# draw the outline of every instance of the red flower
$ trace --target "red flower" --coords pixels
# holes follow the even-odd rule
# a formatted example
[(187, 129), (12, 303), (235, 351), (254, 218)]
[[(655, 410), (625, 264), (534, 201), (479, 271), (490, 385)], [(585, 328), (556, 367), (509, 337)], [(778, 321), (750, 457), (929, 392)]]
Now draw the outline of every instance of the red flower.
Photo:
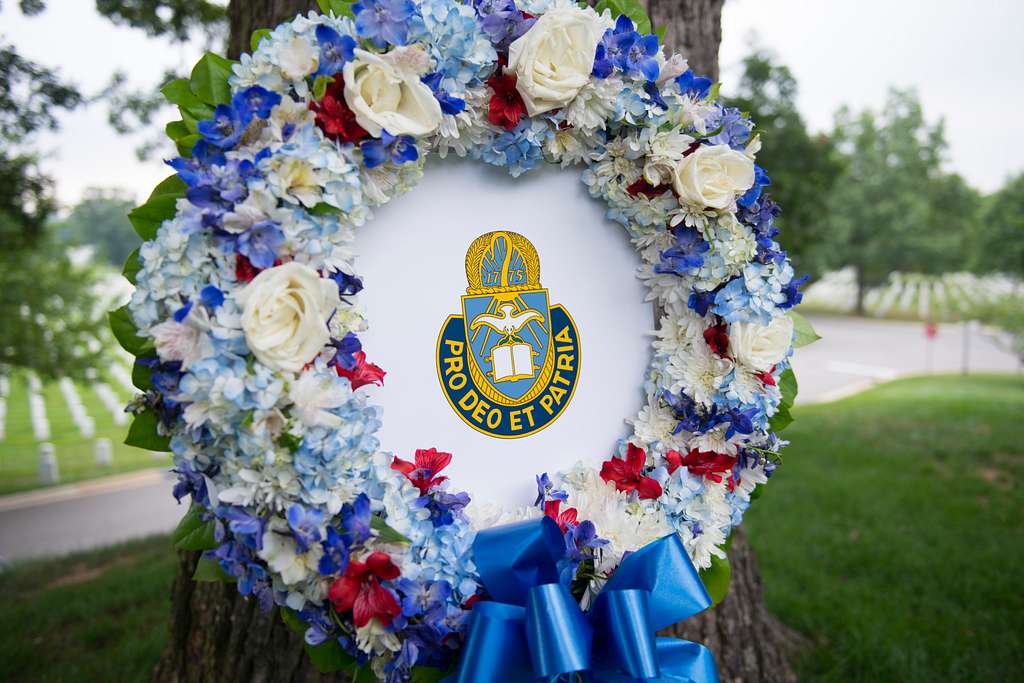
[(431, 488), (445, 481), (448, 477), (439, 477), (435, 476), (449, 464), (452, 458), (450, 453), (440, 452), (433, 448), (416, 450), (414, 458), (416, 462), (411, 462), (395, 457), (391, 466), (395, 470), (402, 472), (419, 490), (422, 495), (427, 495)]
[(634, 197), (638, 195), (642, 195), (650, 199), (661, 195), (669, 189), (667, 185), (652, 186), (642, 175), (639, 179), (631, 184), (626, 188), (629, 195)]
[(392, 580), (400, 576), (400, 570), (391, 560), (387, 553), (377, 551), (369, 555), (364, 562), (350, 561), (344, 575), (335, 580), (330, 587), (328, 597), (337, 613), (352, 611), (354, 624), (358, 627), (365, 626), (371, 619), (376, 618), (385, 626), (390, 625), (393, 618), (402, 612), (396, 597), (387, 589), (380, 585), (379, 580)]
[(324, 96), (319, 103), (310, 102), (309, 107), (315, 114), (316, 125), (324, 132), (325, 136), (338, 142), (347, 143), (354, 143), (368, 136), (368, 132), (363, 129), (357, 122), (354, 112), (349, 108), (344, 98), (344, 80), (339, 73), (335, 78), (334, 82), (329, 85)]
[(545, 515), (556, 521), (563, 534), (567, 529), (568, 525), (577, 525), (577, 510), (574, 508), (568, 508), (563, 511), (559, 511), (561, 501), (557, 500), (550, 500), (545, 503)]
[(706, 328), (703, 335), (706, 342), (713, 352), (717, 355), (724, 358), (728, 356), (729, 340), (727, 325), (725, 323)]
[(665, 455), (669, 465), (668, 469), (670, 474), (680, 467), (685, 466), (693, 474), (705, 477), (716, 482), (723, 481), (721, 474), (730, 471), (736, 462), (736, 457), (711, 451), (701, 451), (694, 449), (684, 456), (675, 451), (670, 451)]
[(236, 254), (236, 260), (235, 275), (238, 282), (248, 283), (261, 271), (251, 264), (248, 258), (241, 254)]
[(516, 76), (498, 73), (485, 82), (493, 91), (489, 106), (488, 119), (492, 124), (510, 130), (515, 129), (526, 112), (526, 106), (516, 88)]
[(629, 444), (625, 460), (614, 457), (603, 463), (600, 475), (604, 481), (613, 481), (618, 491), (637, 491), (641, 499), (651, 499), (659, 497), (662, 493), (662, 488), (655, 479), (641, 475), (646, 459), (646, 454), (642, 449), (632, 444)]
[(350, 379), (353, 390), (357, 389), (368, 384), (376, 384), (381, 385), (386, 372), (376, 365), (372, 363), (367, 362), (365, 352), (361, 351), (357, 351), (353, 355), (356, 361), (355, 367), (351, 369), (344, 369), (340, 364), (336, 365), (336, 370), (339, 375)]
[(764, 385), (771, 386), (776, 386), (776, 381), (772, 373), (774, 372), (776, 366), (774, 366), (766, 371), (756, 373), (756, 376), (761, 380)]

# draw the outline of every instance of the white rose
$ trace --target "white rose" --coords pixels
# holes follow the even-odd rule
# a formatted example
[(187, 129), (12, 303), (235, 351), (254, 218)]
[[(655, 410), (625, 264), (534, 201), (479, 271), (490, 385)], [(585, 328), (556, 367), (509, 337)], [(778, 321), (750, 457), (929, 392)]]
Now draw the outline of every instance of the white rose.
[(730, 353), (737, 362), (760, 372), (766, 372), (785, 358), (791, 346), (793, 334), (793, 321), (789, 316), (783, 315), (773, 319), (769, 325), (763, 325), (756, 323), (732, 323), (729, 328), (729, 345)]
[(440, 106), (429, 87), (420, 81), (419, 75), (409, 69), (398, 67), (379, 55), (356, 48), (354, 59), (346, 63), (343, 69), (345, 100), (354, 113), (360, 126), (372, 135), (379, 137), (383, 128), (393, 135), (425, 135), (431, 133), (440, 125), (442, 117)]
[(752, 160), (743, 153), (733, 150), (727, 145), (702, 146), (681, 159), (674, 169), (673, 186), (680, 198), (680, 202), (696, 207), (723, 210), (732, 206), (737, 196), (746, 192), (754, 184), (754, 165)]
[(552, 9), (538, 19), (526, 33), (511, 44), (509, 50), (508, 70), (515, 73), (517, 80), (516, 86), (531, 116), (564, 106), (573, 100), (582, 87), (590, 80), (597, 46), (606, 28), (594, 10), (571, 6)]
[(321, 278), (317, 272), (304, 264), (292, 262), (261, 271), (248, 285), (234, 296), (243, 309), (241, 321), (247, 344), (259, 361), (269, 367), (288, 372), (298, 372), (321, 351), (330, 339), (327, 322), (331, 314), (341, 304), (337, 286), (332, 280)]

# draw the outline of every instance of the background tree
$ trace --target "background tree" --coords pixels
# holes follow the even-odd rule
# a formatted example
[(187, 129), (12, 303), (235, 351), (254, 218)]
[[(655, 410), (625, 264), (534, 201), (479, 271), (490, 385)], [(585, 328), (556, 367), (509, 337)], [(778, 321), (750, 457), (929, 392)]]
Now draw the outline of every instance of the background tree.
[(983, 200), (978, 219), (970, 240), (972, 269), (984, 272), (1000, 272), (1024, 278), (1024, 173), (1007, 181), (1003, 188)]
[[(343, 675), (319, 676), (303, 652), (301, 636), (285, 627), (275, 612), (262, 614), (254, 602), (242, 598), (232, 584), (194, 582), (191, 577), (198, 561), (198, 553), (179, 553), (179, 567), (173, 588), (171, 636), (154, 676), (157, 681), (267, 680), (282, 681), (347, 680)], [(674, 634), (708, 644), (718, 657), (722, 681), (791, 681), (795, 679), (784, 658), (793, 637), (768, 615), (763, 602), (756, 560), (740, 529), (736, 530), (729, 553), (732, 564), (732, 583), (728, 597), (715, 608), (671, 630)], [(671, 22), (682, 49), (698, 72), (717, 75), (717, 55), (720, 38), (720, 14), (723, 0), (668, 3), (652, 0), (651, 5), (655, 25), (665, 21), (673, 7), (684, 20)], [(247, 49), (252, 31), (277, 24), (314, 7), (316, 3), (291, 0), (232, 0), (227, 10), (231, 33), (228, 50), (232, 57)]]
[(813, 254), (824, 265), (835, 268), (854, 266), (857, 284), (856, 312), (863, 313), (864, 297), (868, 288), (881, 284), (893, 270), (919, 272), (927, 270), (937, 249), (935, 239), (944, 239), (933, 204), (936, 184), (941, 178), (941, 161), (946, 146), (941, 123), (932, 127), (925, 121), (920, 103), (912, 92), (892, 90), (881, 112), (865, 111), (855, 114), (844, 108), (838, 113), (833, 137), (846, 162), (824, 204), (819, 200), (816, 204), (825, 226), (821, 241), (815, 244)]
[(772, 180), (770, 195), (782, 208), (780, 242), (791, 255), (795, 270), (801, 274), (817, 274), (820, 266), (812, 257), (812, 247), (823, 239), (826, 228), (823, 218), (823, 204), (841, 169), (841, 159), (828, 135), (810, 133), (796, 105), (797, 81), (787, 66), (775, 63), (770, 52), (757, 48), (742, 61), (743, 72), (734, 94), (729, 97), (730, 103), (743, 111), (749, 112), (762, 136), (763, 146), (758, 155), (758, 163), (767, 170)]
[[(103, 324), (95, 315), (91, 272), (73, 266), (65, 249), (56, 244), (47, 225), (56, 208), (52, 179), (40, 170), (32, 144), (37, 131), (58, 128), (57, 113), (80, 106), (84, 98), (75, 88), (61, 81), (54, 71), (23, 57), (0, 36), (0, 292), (0, 321), (0, 363), (28, 368), (46, 376), (84, 372), (83, 358), (95, 349), (95, 338)], [(21, 0), (20, 9), (27, 15), (37, 14), (45, 8), (39, 0)]]
[(54, 225), (54, 236), (63, 243), (79, 246), (88, 246), (93, 249), (95, 258), (120, 269), (132, 251), (141, 245), (141, 241), (131, 227), (127, 215), (137, 203), (133, 197), (123, 191), (114, 189), (89, 188), (80, 202), (73, 207), (68, 216)]

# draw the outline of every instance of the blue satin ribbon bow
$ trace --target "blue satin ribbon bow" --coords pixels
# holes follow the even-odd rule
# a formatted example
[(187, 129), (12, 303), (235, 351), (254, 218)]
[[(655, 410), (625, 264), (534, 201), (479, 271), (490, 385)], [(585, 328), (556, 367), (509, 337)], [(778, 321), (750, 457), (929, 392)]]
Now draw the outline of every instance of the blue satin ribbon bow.
[(588, 614), (584, 614), (566, 587), (558, 582), (557, 562), (564, 554), (564, 539), (556, 523), (547, 517), (480, 531), (473, 545), (474, 561), (492, 600), (475, 604), (459, 670), (445, 683), (533, 683), (571, 672), (587, 672), (583, 677), (595, 683), (663, 682), (684, 683), (716, 683), (718, 679), (713, 657), (703, 645), (683, 640), (656, 637), (656, 631), (685, 619), (713, 604), (677, 535), (671, 534), (627, 556), (608, 581)]

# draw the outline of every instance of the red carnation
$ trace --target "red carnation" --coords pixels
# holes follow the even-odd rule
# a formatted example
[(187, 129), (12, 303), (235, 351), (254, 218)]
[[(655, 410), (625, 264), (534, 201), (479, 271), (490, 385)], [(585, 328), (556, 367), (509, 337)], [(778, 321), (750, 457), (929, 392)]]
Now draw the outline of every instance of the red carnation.
[(241, 254), (236, 254), (236, 265), (235, 270), (236, 280), (239, 282), (247, 283), (253, 280), (257, 274), (261, 271), (251, 264), (248, 258)]
[(684, 456), (675, 451), (670, 451), (665, 455), (669, 465), (668, 469), (670, 474), (680, 467), (685, 466), (692, 474), (705, 477), (716, 482), (723, 481), (721, 474), (731, 471), (736, 461), (736, 457), (711, 451), (701, 451), (694, 449)]
[(650, 184), (642, 175), (639, 179), (631, 184), (626, 188), (629, 195), (634, 197), (642, 195), (649, 199), (659, 196), (668, 190), (670, 186), (664, 185), (655, 186)]
[(414, 458), (415, 462), (411, 462), (395, 457), (391, 466), (395, 470), (402, 472), (419, 490), (421, 495), (425, 495), (435, 486), (445, 481), (448, 477), (439, 477), (435, 476), (449, 464), (452, 458), (452, 454), (438, 451), (434, 448), (416, 450)]
[(498, 73), (485, 82), (493, 91), (489, 106), (488, 119), (492, 124), (510, 130), (516, 128), (522, 117), (526, 115), (526, 106), (516, 88), (516, 76)]
[(756, 376), (761, 380), (764, 385), (769, 386), (776, 386), (776, 381), (772, 373), (774, 372), (776, 366), (772, 366), (769, 370), (761, 372), (756, 373)]
[(704, 330), (703, 335), (706, 342), (713, 352), (717, 355), (724, 358), (728, 356), (729, 340), (727, 325), (723, 323), (708, 328)]
[(546, 516), (551, 518), (558, 523), (559, 527), (563, 533), (567, 530), (568, 526), (577, 524), (577, 510), (574, 508), (568, 508), (560, 512), (560, 507), (561, 501), (556, 499), (545, 502), (544, 511)]
[(336, 365), (336, 370), (339, 375), (350, 379), (353, 390), (369, 384), (376, 384), (381, 385), (386, 372), (378, 366), (372, 363), (367, 362), (365, 352), (359, 350), (353, 354), (357, 364), (351, 369), (345, 369), (340, 364)]
[(347, 143), (354, 143), (368, 136), (368, 132), (363, 129), (357, 122), (354, 112), (349, 108), (344, 98), (344, 81), (339, 73), (329, 86), (320, 102), (310, 102), (309, 107), (315, 114), (316, 125), (324, 132), (325, 136), (338, 142)]
[(637, 491), (641, 499), (651, 499), (659, 497), (662, 493), (662, 489), (659, 483), (655, 480), (642, 474), (646, 459), (646, 454), (642, 449), (632, 444), (629, 444), (625, 460), (614, 457), (603, 463), (600, 475), (603, 480), (614, 482), (618, 491)]
[(384, 627), (390, 625), (393, 618), (401, 613), (401, 609), (394, 595), (380, 584), (379, 580), (392, 580), (400, 576), (400, 570), (391, 560), (387, 553), (377, 551), (370, 554), (363, 563), (351, 559), (344, 575), (335, 580), (330, 587), (328, 597), (337, 612), (341, 613), (352, 610), (354, 624), (358, 627), (366, 626), (372, 618), (377, 618)]

